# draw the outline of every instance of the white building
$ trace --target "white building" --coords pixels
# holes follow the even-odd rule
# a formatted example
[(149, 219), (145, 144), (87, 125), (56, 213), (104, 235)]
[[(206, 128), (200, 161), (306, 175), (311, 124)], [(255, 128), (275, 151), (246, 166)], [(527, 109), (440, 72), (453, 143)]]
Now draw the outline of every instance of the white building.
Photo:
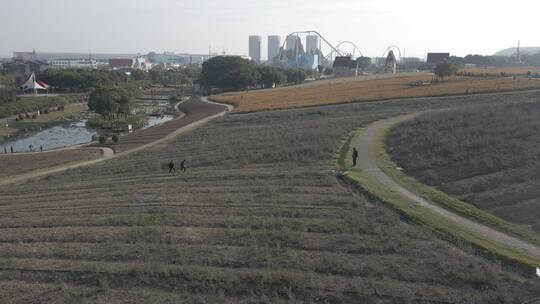
[(316, 53), (316, 52), (319, 48), (319, 36), (315, 35), (309, 35), (307, 36), (306, 37), (306, 52), (309, 53)]
[(86, 68), (93, 69), (97, 68), (99, 64), (96, 60), (92, 59), (74, 59), (67, 58), (63, 59), (51, 59), (46, 62), (53, 68), (67, 69), (72, 68), (76, 69), (79, 68)]
[(271, 61), (279, 55), (279, 53), (281, 46), (281, 37), (276, 35), (270, 35), (272, 36), (268, 36), (268, 61)]
[(261, 61), (261, 36), (249, 36), (249, 55), (252, 59), (253, 60), (258, 63)]

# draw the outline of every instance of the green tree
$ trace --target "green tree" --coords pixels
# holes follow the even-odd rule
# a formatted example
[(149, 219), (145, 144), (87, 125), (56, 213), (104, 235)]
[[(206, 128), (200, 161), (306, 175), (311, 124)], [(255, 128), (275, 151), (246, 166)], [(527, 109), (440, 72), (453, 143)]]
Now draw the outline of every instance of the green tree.
[(265, 66), (257, 69), (260, 75), (260, 79), (259, 84), (266, 88), (270, 88), (274, 86), (285, 84), (287, 81), (287, 77), (283, 70), (279, 68), (273, 67)]
[(89, 97), (88, 105), (91, 110), (106, 117), (113, 117), (119, 114), (126, 115), (131, 114), (134, 104), (134, 99), (133, 94), (120, 87), (103, 87), (94, 90)]
[(371, 58), (361, 56), (363, 57), (359, 57), (356, 59), (358, 68), (362, 71), (369, 67), (371, 64)]
[(218, 87), (222, 89), (240, 89), (257, 84), (259, 76), (255, 64), (249, 60), (234, 56), (217, 56), (210, 59), (203, 64), (200, 84), (208, 88), (213, 87)]
[(55, 90), (62, 91), (67, 91), (84, 92), (92, 90), (92, 89), (104, 86), (117, 86), (127, 83), (128, 77), (124, 73), (117, 71), (82, 69), (69, 69), (59, 70), (49, 69), (37, 75), (37, 78), (52, 86)]
[(16, 96), (19, 91), (19, 90), (16, 84), (16, 80), (12, 77), (4, 76), (0, 75), (0, 104), (5, 103), (12, 102), (16, 101)]
[(298, 68), (290, 68), (292, 69), (288, 69), (285, 71), (287, 78), (287, 82), (290, 83), (294, 83), (298, 84), (302, 82), (306, 79), (307, 75), (306, 71), (305, 70)]
[(450, 63), (441, 63), (436, 66), (434, 70), (435, 75), (442, 80), (446, 77), (448, 77), (456, 74), (458, 69), (456, 66)]

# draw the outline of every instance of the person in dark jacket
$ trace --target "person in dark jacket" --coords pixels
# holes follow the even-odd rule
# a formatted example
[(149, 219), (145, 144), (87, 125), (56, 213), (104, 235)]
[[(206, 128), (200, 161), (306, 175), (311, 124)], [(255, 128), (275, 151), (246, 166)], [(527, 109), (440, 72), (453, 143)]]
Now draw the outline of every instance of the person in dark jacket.
[(352, 158), (353, 162), (353, 166), (356, 166), (358, 157), (358, 151), (355, 149), (357, 148), (353, 148)]
[(187, 169), (185, 164), (186, 162), (185, 158), (183, 161), (182, 161), (180, 166), (181, 166), (180, 170), (184, 172), (186, 172)]
[(169, 170), (169, 174), (176, 171), (174, 162), (175, 161), (171, 160), (168, 166)]

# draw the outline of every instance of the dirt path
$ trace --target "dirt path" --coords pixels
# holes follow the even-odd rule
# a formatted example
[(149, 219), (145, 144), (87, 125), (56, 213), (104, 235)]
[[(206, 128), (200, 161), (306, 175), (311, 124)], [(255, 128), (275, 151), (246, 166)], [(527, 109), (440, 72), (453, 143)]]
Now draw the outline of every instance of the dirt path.
[(519, 250), (540, 259), (540, 248), (527, 242), (473, 221), (440, 207), (434, 203), (426, 200), (418, 195), (406, 189), (386, 174), (377, 166), (376, 141), (377, 134), (386, 128), (405, 120), (412, 118), (415, 114), (395, 117), (378, 121), (366, 127), (355, 145), (359, 153), (358, 163), (363, 172), (367, 175), (386, 186), (388, 190), (398, 193), (419, 205), (434, 211), (448, 219), (453, 221), (475, 233), (486, 238)]
[(0, 186), (16, 183), (23, 182), (30, 179), (41, 177), (75, 168), (78, 168), (95, 164), (104, 161), (120, 157), (154, 146), (172, 139), (179, 135), (195, 129), (216, 118), (223, 116), (230, 111), (231, 106), (211, 102), (207, 102), (203, 99), (196, 98), (182, 103), (178, 106), (184, 114), (181, 119), (177, 119), (159, 126), (136, 132), (122, 138), (118, 144), (109, 146), (93, 146), (85, 147), (85, 149), (99, 149), (103, 151), (104, 157), (94, 160), (76, 163), (31, 173), (25, 174), (8, 179), (0, 180)]

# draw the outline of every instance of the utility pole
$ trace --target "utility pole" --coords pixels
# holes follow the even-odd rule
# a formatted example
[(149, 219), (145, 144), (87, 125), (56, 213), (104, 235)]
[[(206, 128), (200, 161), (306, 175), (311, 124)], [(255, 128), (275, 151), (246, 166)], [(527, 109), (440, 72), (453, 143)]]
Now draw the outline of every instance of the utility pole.
[(519, 64), (522, 64), (521, 52), (520, 47), (520, 40), (518, 40), (517, 55), (517, 60)]

